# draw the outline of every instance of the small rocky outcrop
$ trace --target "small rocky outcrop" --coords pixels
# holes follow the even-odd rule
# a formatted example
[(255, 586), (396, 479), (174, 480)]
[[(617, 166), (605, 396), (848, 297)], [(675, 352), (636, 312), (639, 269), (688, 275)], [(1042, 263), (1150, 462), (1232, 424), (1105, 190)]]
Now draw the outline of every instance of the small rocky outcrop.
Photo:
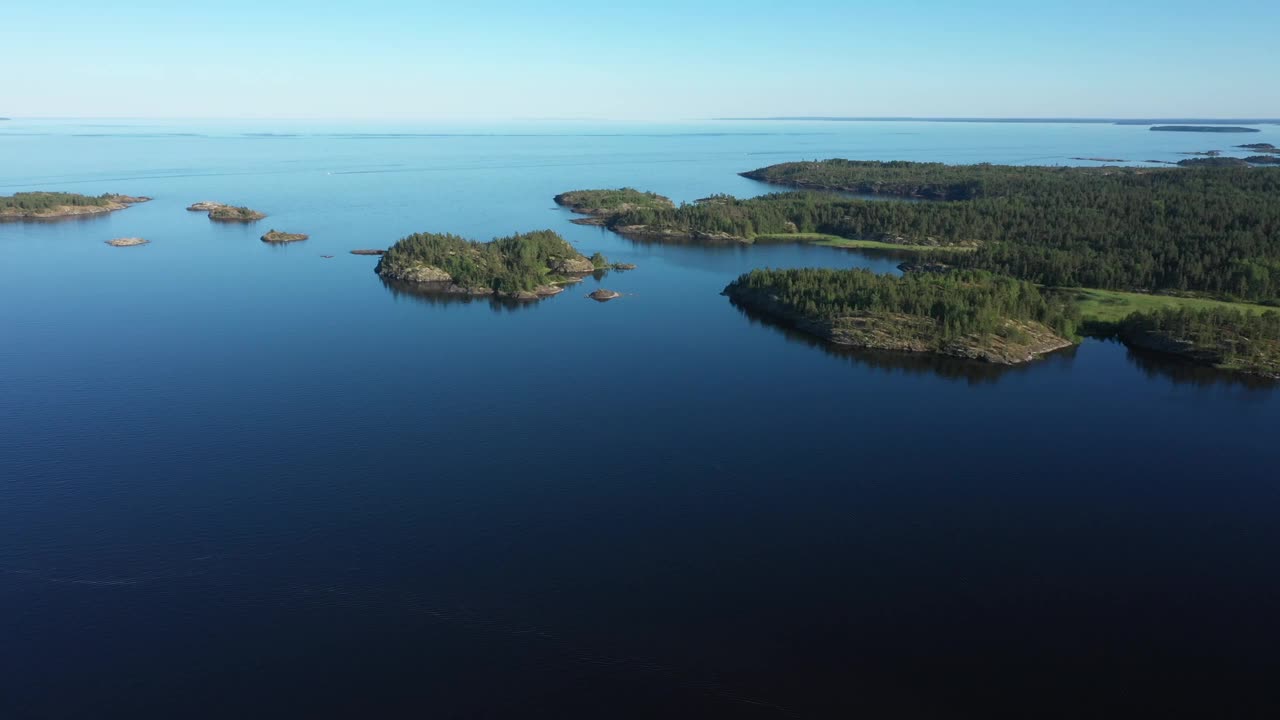
[(266, 214), (260, 212), (244, 206), (236, 206), (210, 201), (202, 201), (193, 204), (186, 209), (190, 211), (207, 212), (209, 219), (224, 222), (255, 222), (266, 217)]
[(637, 265), (630, 263), (615, 263), (610, 266), (612, 270), (619, 271), (627, 271), (636, 269)]
[(379, 249), (357, 249), (350, 251), (350, 254), (366, 256), (380, 256), (385, 254), (387, 250)]
[(127, 247), (148, 244), (148, 240), (138, 237), (123, 237), (105, 241), (105, 243), (113, 247)]
[(551, 285), (543, 285), (538, 287), (531, 291), (521, 291), (513, 293), (505, 293), (499, 292), (495, 294), (499, 297), (523, 301), (530, 301), (537, 300), (559, 294), (564, 291), (563, 287)]
[(597, 270), (590, 259), (580, 256), (572, 257), (552, 258), (548, 263), (548, 267), (552, 272), (564, 274), (576, 274), (591, 273)]
[(132, 196), (120, 194), (110, 194), (106, 196), (108, 201), (127, 206), (151, 201), (152, 197), (142, 196)]
[(261, 237), (262, 242), (279, 244), (280, 243), (289, 243), (307, 240), (310, 236), (306, 234), (282, 232), (272, 229)]
[(449, 283), (453, 281), (453, 277), (449, 273), (438, 267), (421, 263), (417, 263), (400, 266), (394, 266), (387, 264), (379, 263), (378, 273), (383, 276), (395, 280), (420, 283)]
[(587, 297), (600, 302), (606, 302), (616, 298), (621, 297), (621, 293), (603, 288), (600, 288), (588, 294)]

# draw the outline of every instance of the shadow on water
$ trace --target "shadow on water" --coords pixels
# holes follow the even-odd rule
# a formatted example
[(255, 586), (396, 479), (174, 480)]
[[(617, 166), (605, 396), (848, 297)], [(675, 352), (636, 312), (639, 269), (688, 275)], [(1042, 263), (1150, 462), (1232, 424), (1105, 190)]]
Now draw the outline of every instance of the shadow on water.
[(104, 219), (116, 211), (92, 213), (47, 217), (0, 217), (0, 225), (36, 224), (40, 225), (51, 224), (69, 224), (88, 223)]
[(849, 347), (834, 344), (798, 330), (786, 322), (765, 315), (730, 300), (736, 309), (754, 325), (764, 326), (783, 334), (788, 340), (821, 349), (828, 354), (845, 360), (855, 365), (865, 366), (890, 373), (899, 372), (910, 374), (930, 374), (950, 380), (962, 380), (971, 385), (993, 384), (1009, 375), (1023, 373), (1046, 363), (1060, 364), (1073, 362), (1078, 346), (1072, 346), (1049, 354), (1034, 362), (1010, 366), (936, 354)]
[(1127, 358), (1148, 377), (1154, 379), (1167, 379), (1177, 384), (1205, 387), (1218, 386), (1228, 386), (1268, 394), (1280, 387), (1280, 382), (1266, 377), (1245, 373), (1225, 371), (1199, 364), (1177, 356), (1131, 347), (1127, 347)]
[(475, 303), (488, 304), (495, 313), (520, 311), (531, 309), (544, 299), (523, 301), (489, 295), (469, 295), (446, 291), (449, 283), (414, 283), (380, 278), (383, 285), (397, 301), (404, 298), (432, 306), (465, 305)]

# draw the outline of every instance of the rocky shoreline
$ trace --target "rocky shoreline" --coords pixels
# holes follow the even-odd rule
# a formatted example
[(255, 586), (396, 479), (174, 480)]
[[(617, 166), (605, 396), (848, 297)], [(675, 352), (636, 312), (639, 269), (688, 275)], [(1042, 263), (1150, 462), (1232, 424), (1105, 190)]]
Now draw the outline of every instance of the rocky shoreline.
[(210, 220), (225, 222), (242, 222), (246, 223), (255, 222), (266, 217), (266, 214), (243, 206), (234, 206), (222, 203), (210, 201), (203, 201), (191, 204), (187, 209), (188, 211), (199, 212), (206, 212)]
[(712, 244), (750, 244), (751, 240), (747, 238), (733, 235), (728, 233), (711, 233), (671, 228), (657, 228), (646, 225), (611, 225), (607, 228), (618, 234), (632, 239), (641, 240), (673, 242), (694, 242)]
[[(555, 284), (541, 285), (532, 290), (515, 292), (498, 291), (484, 286), (470, 287), (459, 285), (451, 279), (437, 280), (416, 280), (388, 273), (378, 273), (385, 280), (411, 286), (415, 292), (428, 295), (456, 296), (477, 298), (490, 297), (496, 299), (524, 302), (538, 300), (557, 295), (565, 291), (563, 286)], [(580, 282), (582, 278), (562, 280), (563, 285)]]
[(308, 239), (310, 235), (299, 233), (289, 233), (271, 229), (259, 239), (265, 243), (279, 244), (303, 241)]
[(1280, 372), (1269, 372), (1263, 369), (1231, 367), (1225, 363), (1226, 359), (1222, 354), (1196, 345), (1191, 341), (1174, 337), (1166, 333), (1151, 331), (1128, 331), (1121, 329), (1118, 336), (1126, 345), (1148, 351), (1180, 358), (1195, 364), (1233, 372), (1238, 372), (1273, 380), (1280, 380)]
[(125, 209), (134, 205), (150, 201), (152, 198), (144, 196), (132, 196), (120, 194), (109, 194), (97, 198), (103, 201), (97, 204), (70, 204), (32, 210), (9, 208), (0, 208), (0, 220), (51, 220), (103, 214)]
[[(385, 280), (412, 285), (416, 291), (429, 294), (473, 296), (518, 301), (533, 301), (560, 294), (566, 285), (576, 283), (605, 268), (577, 252), (564, 239), (550, 231), (537, 231), (482, 243), (455, 236), (421, 234), (402, 239), (380, 257), (374, 271)], [(607, 263), (602, 255), (596, 257), (602, 263)]]
[(737, 305), (759, 313), (800, 331), (841, 346), (918, 353), (931, 353), (1003, 365), (1014, 365), (1033, 361), (1043, 355), (1076, 345), (1039, 323), (1009, 320), (1008, 327), (1027, 339), (1019, 342), (996, 336), (967, 336), (940, 344), (936, 340), (936, 323), (932, 318), (896, 313), (859, 313), (833, 320), (811, 318), (790, 309), (767, 293), (730, 284), (722, 293)]

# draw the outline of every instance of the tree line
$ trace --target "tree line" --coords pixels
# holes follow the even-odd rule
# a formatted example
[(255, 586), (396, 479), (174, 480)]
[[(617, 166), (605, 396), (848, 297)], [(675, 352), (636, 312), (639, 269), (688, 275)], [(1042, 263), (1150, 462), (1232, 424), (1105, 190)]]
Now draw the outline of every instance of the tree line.
[(0, 210), (41, 211), (67, 206), (100, 206), (108, 204), (111, 195), (105, 194), (97, 197), (65, 192), (20, 192), (9, 196), (0, 196)]
[(757, 269), (741, 276), (729, 287), (767, 293), (774, 301), (807, 318), (832, 320), (861, 313), (898, 313), (933, 318), (942, 341), (969, 334), (1006, 333), (1008, 320), (1032, 321), (1044, 324), (1065, 337), (1076, 336), (1080, 315), (1074, 305), (1062, 299), (1044, 294), (1032, 283), (976, 270), (945, 272), (910, 272), (902, 276), (883, 275), (862, 269)]
[(1163, 308), (1157, 310), (1132, 314), (1121, 322), (1121, 335), (1131, 338), (1144, 334), (1154, 334), (1172, 341), (1190, 343), (1196, 353), (1208, 354), (1214, 363), (1226, 367), (1280, 375), (1280, 312), (1253, 313), (1227, 308), (1198, 309), (1184, 308)]
[(848, 238), (926, 245), (977, 245), (978, 251), (947, 260), (963, 267), (988, 270), (1051, 286), (1079, 286), (1138, 291), (1185, 291), (1232, 299), (1272, 303), (1280, 301), (1280, 170), (1269, 168), (1177, 168), (1155, 169), (1022, 167), (990, 165), (953, 166), (936, 163), (825, 161), (779, 165), (745, 174), (759, 179), (811, 188), (933, 199), (913, 202), (857, 199), (827, 193), (787, 192), (743, 200), (721, 195), (671, 209), (641, 208), (610, 218), (612, 226), (645, 225), (695, 232), (724, 233), (749, 239), (758, 234), (817, 232)]

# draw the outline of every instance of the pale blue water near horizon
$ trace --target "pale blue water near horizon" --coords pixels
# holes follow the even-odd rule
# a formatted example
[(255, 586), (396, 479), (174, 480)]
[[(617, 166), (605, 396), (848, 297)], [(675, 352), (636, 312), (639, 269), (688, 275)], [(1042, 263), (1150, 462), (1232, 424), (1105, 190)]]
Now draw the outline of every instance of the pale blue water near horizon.
[[(1179, 160), (1182, 153), (1280, 140), (1280, 127), (1248, 135), (1196, 135), (1099, 124), (698, 123), (676, 126), (544, 122), (473, 127), (270, 122), (14, 120), (0, 123), (0, 194), (39, 189), (150, 195), (154, 201), (96, 219), (0, 226), (0, 718), (171, 717), (845, 717), (1136, 716), (1211, 710), (1218, 717), (1269, 717), (1278, 709), (1275, 609), (1280, 598), (1277, 452), (1280, 389), (1129, 352), (1099, 339), (1015, 370), (901, 355), (839, 352), (742, 314), (718, 291), (751, 267), (858, 266), (893, 272), (897, 258), (808, 246), (706, 247), (638, 243), (573, 223), (551, 197), (567, 189), (629, 185), (688, 201), (717, 192), (752, 195), (773, 190), (735, 173), (776, 162), (823, 157), (1054, 164), (1080, 157)], [(581, 249), (639, 265), (526, 307), (434, 300), (394, 291), (372, 274), (376, 259), (348, 254), (417, 231), (447, 231), (478, 238), (553, 228)], [(204, 199), (251, 205), (271, 215), (255, 226), (221, 226), (184, 207)], [(305, 242), (276, 248), (257, 240), (268, 227), (312, 234)], [(141, 248), (108, 248), (102, 241), (130, 234), (152, 240)], [(582, 297), (601, 284), (626, 295), (606, 305)]]

